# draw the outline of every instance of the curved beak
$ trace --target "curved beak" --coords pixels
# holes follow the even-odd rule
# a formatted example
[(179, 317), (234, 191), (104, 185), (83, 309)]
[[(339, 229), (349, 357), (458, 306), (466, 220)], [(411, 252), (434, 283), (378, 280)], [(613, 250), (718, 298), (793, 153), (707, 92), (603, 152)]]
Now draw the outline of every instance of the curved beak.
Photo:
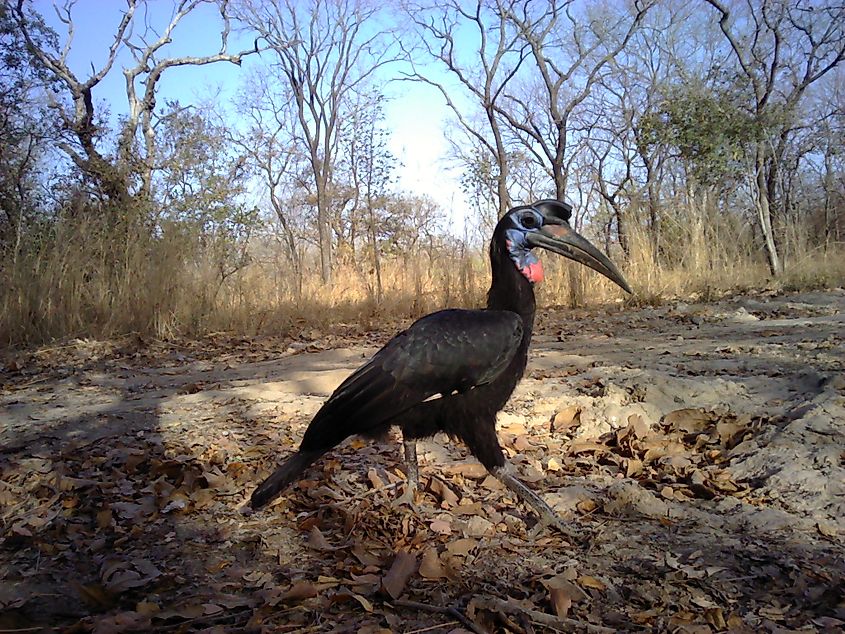
[(608, 258), (588, 241), (572, 229), (568, 222), (558, 218), (546, 216), (544, 225), (538, 232), (526, 234), (526, 240), (533, 247), (540, 247), (558, 254), (587, 266), (600, 273), (618, 285), (628, 293), (632, 292), (630, 287), (616, 267)]

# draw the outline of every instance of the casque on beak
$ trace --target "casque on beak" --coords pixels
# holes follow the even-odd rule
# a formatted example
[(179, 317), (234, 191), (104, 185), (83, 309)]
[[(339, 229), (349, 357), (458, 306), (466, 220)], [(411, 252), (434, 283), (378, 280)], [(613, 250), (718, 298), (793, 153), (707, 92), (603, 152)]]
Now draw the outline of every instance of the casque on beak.
[(527, 234), (526, 239), (530, 246), (543, 248), (587, 266), (600, 273), (618, 285), (628, 293), (632, 292), (630, 287), (616, 267), (607, 257), (583, 237), (573, 230), (567, 221), (555, 216), (544, 214), (544, 225), (536, 232)]

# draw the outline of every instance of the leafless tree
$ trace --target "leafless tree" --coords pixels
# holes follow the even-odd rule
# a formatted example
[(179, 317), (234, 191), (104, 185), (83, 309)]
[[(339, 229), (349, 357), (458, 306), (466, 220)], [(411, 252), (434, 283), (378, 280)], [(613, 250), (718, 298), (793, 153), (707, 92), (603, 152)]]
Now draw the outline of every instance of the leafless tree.
[[(16, 0), (14, 16), (35, 64), (47, 71), (55, 80), (55, 90), (51, 104), (71, 138), (60, 143), (60, 147), (80, 170), (96, 184), (107, 198), (116, 203), (115, 208), (124, 212), (133, 208), (135, 202), (148, 203), (155, 161), (155, 129), (153, 116), (158, 84), (165, 71), (178, 66), (211, 64), (224, 61), (239, 65), (244, 56), (256, 52), (255, 48), (233, 53), (228, 52), (228, 38), (230, 34), (230, 15), (226, 0), (181, 0), (174, 5), (170, 20), (160, 34), (148, 25), (141, 27), (138, 23), (138, 8), (146, 5), (145, 0), (127, 0), (126, 9), (114, 30), (106, 61), (98, 68), (92, 66), (89, 76), (83, 79), (71, 70), (68, 61), (75, 35), (73, 12), (75, 0), (53, 6), (59, 19), (67, 28), (61, 50), (52, 50), (36, 41), (30, 34), (23, 0)], [(135, 64), (124, 68), (128, 114), (121, 124), (118, 140), (116, 157), (112, 158), (102, 146), (102, 132), (95, 107), (93, 91), (115, 67), (120, 51), (125, 48), (131, 51)], [(219, 7), (222, 22), (219, 52), (212, 55), (198, 56), (161, 57), (164, 47), (172, 41), (173, 29), (189, 14), (202, 4), (212, 4)], [(140, 130), (143, 139), (144, 153), (139, 152), (136, 142)], [(69, 97), (71, 105), (67, 105), (63, 97)]]
[(365, 88), (380, 68), (394, 61), (395, 55), (391, 34), (379, 21), (379, 6), (367, 0), (318, 0), (306, 3), (289, 0), (266, 2), (258, 0), (244, 0), (239, 3), (239, 15), (260, 34), (275, 56), (279, 73), (293, 95), (300, 136), (310, 160), (315, 190), (322, 280), (325, 284), (331, 281), (332, 263), (332, 238), (331, 219), (333, 166), (336, 156), (340, 120), (354, 93)]
[(390, 195), (389, 187), (393, 179), (393, 171), (398, 161), (387, 148), (387, 134), (383, 126), (383, 95), (376, 93), (361, 96), (361, 100), (349, 119), (345, 122), (342, 143), (344, 147), (344, 158), (347, 186), (350, 191), (349, 222), (354, 229), (350, 240), (353, 253), (356, 248), (355, 238), (361, 225), (365, 228), (369, 244), (374, 284), (369, 286), (371, 294), (378, 305), (383, 301), (383, 292), (381, 242), (387, 222), (385, 208)]
[[(421, 45), (428, 59), (437, 61), (457, 80), (472, 102), (471, 107), (479, 107), (484, 115), (476, 121), (468, 112), (463, 96), (442, 81), (435, 80), (414, 64), (414, 70), (408, 76), (433, 86), (440, 92), (462, 128), (471, 138), (471, 145), (483, 148), (497, 168), (495, 178), (499, 217), (512, 205), (508, 187), (509, 172), (508, 149), (498, 112), (500, 100), (507, 85), (517, 74), (527, 54), (526, 47), (507, 18), (520, 0), (478, 0), (471, 4), (458, 0), (449, 0), (430, 7), (414, 3), (406, 6), (407, 14), (418, 28)], [(458, 35), (463, 29), (471, 33), (474, 49), (470, 55), (462, 55), (458, 39), (469, 35)], [(481, 156), (482, 162), (489, 157)]]
[(497, 111), (506, 121), (524, 145), (548, 170), (555, 184), (556, 196), (562, 200), (567, 194), (567, 165), (572, 159), (570, 148), (570, 122), (575, 110), (590, 94), (606, 66), (627, 44), (654, 2), (650, 0), (634, 2), (634, 14), (615, 15), (608, 12), (591, 15), (589, 6), (583, 14), (575, 13), (573, 1), (551, 0), (538, 12), (530, 2), (523, 2), (519, 12), (512, 6), (507, 12), (507, 19), (515, 25), (520, 36), (529, 46), (539, 80), (528, 84), (528, 90), (523, 92), (509, 91), (497, 105)]
[[(599, 194), (611, 209), (616, 222), (619, 241), (626, 255), (630, 255), (629, 230), (639, 223), (643, 224), (649, 238), (653, 262), (658, 265), (661, 248), (661, 201), (666, 162), (669, 156), (665, 144), (653, 142), (644, 124), (645, 118), (658, 109), (664, 89), (687, 71), (686, 57), (680, 47), (696, 49), (695, 57), (704, 58), (709, 51), (695, 41), (696, 31), (701, 29), (702, 21), (691, 14), (694, 10), (677, 2), (665, 2), (652, 8), (626, 46), (608, 62), (608, 71), (603, 73), (593, 94), (585, 102), (585, 107), (593, 111), (585, 117), (591, 122), (589, 149), (595, 160), (594, 164)], [(647, 214), (641, 219), (627, 217), (642, 206)], [(692, 69), (696, 75), (700, 75), (699, 69)]]
[(796, 123), (800, 103), (810, 87), (836, 67), (845, 57), (845, 7), (840, 3), (820, 4), (806, 0), (747, 0), (743, 3), (718, 0), (704, 0), (718, 12), (719, 26), (751, 93), (750, 109), (761, 129), (761, 138), (754, 144), (752, 160), (752, 188), (758, 223), (762, 234), (771, 274), (778, 276), (783, 272), (783, 264), (777, 244), (772, 219), (777, 196), (778, 170)]
[(303, 277), (303, 261), (301, 244), (301, 234), (296, 225), (299, 219), (293, 216), (293, 200), (303, 189), (298, 179), (300, 164), (307, 159), (294, 142), (296, 121), (295, 106), (284, 90), (277, 90), (273, 77), (266, 69), (257, 69), (251, 73), (238, 99), (238, 108), (246, 123), (246, 129), (231, 131), (232, 142), (239, 146), (247, 156), (252, 169), (259, 177), (266, 191), (267, 200), (280, 228), (280, 237), (288, 263), (293, 274), (295, 294), (301, 296)]

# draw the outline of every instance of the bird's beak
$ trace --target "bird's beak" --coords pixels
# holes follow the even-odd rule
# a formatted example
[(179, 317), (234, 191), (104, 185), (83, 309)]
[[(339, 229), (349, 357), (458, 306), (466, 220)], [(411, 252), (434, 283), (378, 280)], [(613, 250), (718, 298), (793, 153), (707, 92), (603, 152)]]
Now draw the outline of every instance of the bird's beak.
[(540, 247), (558, 254), (587, 266), (600, 273), (618, 285), (628, 293), (632, 292), (630, 287), (616, 267), (607, 257), (583, 237), (573, 230), (567, 222), (561, 219), (547, 217), (546, 222), (540, 230), (526, 235), (527, 242), (533, 247)]

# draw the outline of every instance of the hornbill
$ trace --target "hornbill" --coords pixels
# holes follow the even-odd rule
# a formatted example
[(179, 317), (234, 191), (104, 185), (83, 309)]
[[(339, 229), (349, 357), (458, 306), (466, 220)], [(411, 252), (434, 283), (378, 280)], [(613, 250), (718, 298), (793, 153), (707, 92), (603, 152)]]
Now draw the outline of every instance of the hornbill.
[(253, 510), (265, 505), (291, 483), (314, 461), (353, 434), (380, 438), (393, 425), (401, 427), (408, 472), (407, 494), (419, 483), (415, 439), (430, 437), (440, 430), (463, 442), (486, 469), (538, 513), (544, 525), (550, 523), (562, 528), (562, 523), (544, 501), (516, 477), (507, 464), (495, 431), (496, 413), (503, 408), (524, 373), (535, 316), (534, 284), (543, 279), (543, 266), (531, 249), (540, 247), (591, 267), (631, 293), (630, 288), (611, 261), (569, 226), (572, 206), (556, 200), (545, 200), (511, 209), (496, 225), (489, 247), (493, 275), (485, 310), (449, 309), (426, 315), (393, 338), (366, 363), (347, 378), (325, 402), (309, 424), (298, 450), (254, 491), (249, 502)]

